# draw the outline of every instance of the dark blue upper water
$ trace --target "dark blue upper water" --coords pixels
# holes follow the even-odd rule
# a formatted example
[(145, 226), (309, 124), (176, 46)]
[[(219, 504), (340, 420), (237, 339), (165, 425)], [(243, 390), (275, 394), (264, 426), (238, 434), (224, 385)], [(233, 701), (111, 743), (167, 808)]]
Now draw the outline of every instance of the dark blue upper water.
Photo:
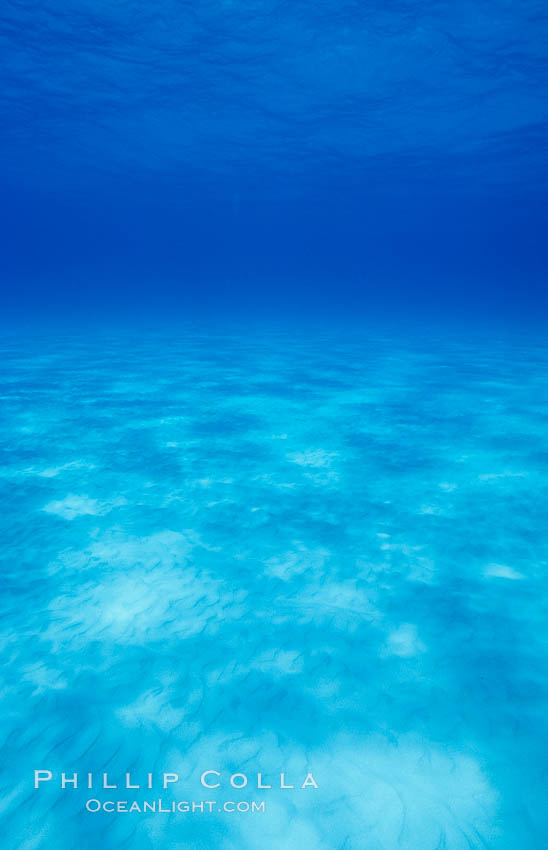
[(3, 237), (2, 268), (8, 299), (28, 309), (156, 311), (300, 309), (319, 313), (339, 309), (424, 311), (537, 315), (547, 305), (543, 287), (547, 267), (545, 190), (548, 99), (548, 16), (543, 2), (404, 2), (221, 0), (102, 3), (101, 2), (5, 2), (0, 19), (2, 70), (0, 168)]

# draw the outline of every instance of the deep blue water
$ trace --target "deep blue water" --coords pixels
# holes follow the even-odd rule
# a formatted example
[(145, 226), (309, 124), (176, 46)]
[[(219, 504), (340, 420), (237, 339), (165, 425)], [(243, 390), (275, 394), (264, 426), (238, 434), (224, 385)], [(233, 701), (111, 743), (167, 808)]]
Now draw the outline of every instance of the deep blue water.
[(0, 180), (3, 247), (1, 261), (5, 305), (17, 313), (152, 313), (287, 313), (372, 312), (531, 315), (546, 311), (547, 219), (548, 18), (543, 0), (498, 0), (362, 2), (358, 0), (223, 0), (127, 2), (32, 0), (4, 3), (0, 15), (1, 92)]

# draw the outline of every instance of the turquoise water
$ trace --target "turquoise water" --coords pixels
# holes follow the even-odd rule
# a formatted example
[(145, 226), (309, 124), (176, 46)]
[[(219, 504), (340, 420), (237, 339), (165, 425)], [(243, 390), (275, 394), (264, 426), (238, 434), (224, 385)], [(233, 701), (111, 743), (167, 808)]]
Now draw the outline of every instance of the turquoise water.
[[(2, 339), (1, 520), (4, 559), (0, 625), (4, 659), (2, 691), (3, 849), (86, 848), (265, 850), (470, 850), (540, 850), (546, 846), (546, 754), (548, 663), (546, 584), (547, 470), (546, 372), (548, 348), (541, 334), (415, 330), (342, 331), (179, 327), (155, 333), (132, 330), (4, 334)], [(211, 813), (89, 813), (85, 801), (87, 800), (217, 801)], [(107, 773), (112, 784), (130, 772), (135, 784), (154, 774), (153, 790), (60, 789), (60, 772)], [(216, 810), (226, 801), (265, 801), (265, 812), (231, 813)], [(200, 788), (200, 773), (208, 768), (220, 771), (223, 785), (215, 792)], [(281, 771), (296, 790), (256, 790), (257, 771), (275, 787)], [(236, 792), (227, 782), (236, 771), (249, 776), (249, 786)], [(179, 773), (180, 781), (163, 791), (157, 778), (163, 771)], [(33, 770), (51, 770), (53, 779), (33, 790)], [(308, 771), (320, 787), (299, 789)]]

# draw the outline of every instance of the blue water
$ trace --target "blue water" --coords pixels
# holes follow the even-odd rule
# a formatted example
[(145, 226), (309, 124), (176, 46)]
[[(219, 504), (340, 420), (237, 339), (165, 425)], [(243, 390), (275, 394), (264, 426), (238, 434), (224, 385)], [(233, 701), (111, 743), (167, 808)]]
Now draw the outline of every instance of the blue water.
[[(0, 646), (0, 848), (12, 850), (547, 850), (548, 607), (546, 603), (548, 298), (548, 15), (543, 0), (371, 0), (6, 0), (0, 7)], [(210, 812), (87, 812), (86, 801), (144, 803), (216, 800)], [(218, 769), (222, 787), (204, 788), (200, 775)], [(247, 787), (231, 788), (232, 774), (245, 774)], [(226, 811), (238, 801), (265, 811)], [(78, 772), (78, 789), (60, 782)], [(180, 778), (163, 789), (162, 773)]]
[[(548, 350), (543, 334), (500, 329), (465, 331), (303, 327), (299, 331), (266, 325), (201, 329), (191, 325), (144, 329), (4, 332), (2, 339), (2, 641), (4, 653), (2, 780), (3, 848), (41, 848), (214, 848), (246, 850), (462, 850), (540, 850), (545, 846), (548, 659), (546, 587), (546, 373)], [(266, 801), (265, 813), (117, 814), (85, 812), (86, 800), (152, 799)], [(165, 791), (59, 790), (60, 771), (145, 781), (146, 772), (177, 771), (181, 782)], [(203, 792), (198, 777), (203, 770), (277, 777), (299, 784), (311, 770), (320, 789)], [(32, 790), (34, 769), (51, 770), (55, 780)]]
[(99, 0), (19, 0), (4, 3), (0, 15), (0, 184), (1, 270), (3, 307), (16, 315), (112, 314), (231, 313), (338, 313), (461, 314), (547, 316), (548, 18), (543, 0), (491, 0), (363, 2), (356, 0), (170, 0), (106, 2)]

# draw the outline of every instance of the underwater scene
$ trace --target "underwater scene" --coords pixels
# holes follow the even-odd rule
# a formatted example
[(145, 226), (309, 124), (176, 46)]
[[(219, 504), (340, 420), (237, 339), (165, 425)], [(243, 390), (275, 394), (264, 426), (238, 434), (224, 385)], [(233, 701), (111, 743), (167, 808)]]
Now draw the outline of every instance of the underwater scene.
[(5, 0), (0, 13), (0, 850), (548, 850), (548, 12), (544, 0), (31, 0)]
[[(548, 666), (547, 555), (546, 339), (529, 333), (457, 331), (441, 336), (432, 329), (282, 329), (271, 326), (214, 328), (208, 335), (190, 325), (137, 333), (132, 328), (72, 333), (29, 331), (25, 337), (2, 334), (2, 512), (3, 808), (9, 807), (2, 846), (22, 850), (108, 847), (355, 850), (542, 849), (547, 827), (545, 799)], [(178, 802), (215, 802), (201, 811), (169, 810)], [(95, 809), (108, 800), (128, 801), (123, 813)]]

